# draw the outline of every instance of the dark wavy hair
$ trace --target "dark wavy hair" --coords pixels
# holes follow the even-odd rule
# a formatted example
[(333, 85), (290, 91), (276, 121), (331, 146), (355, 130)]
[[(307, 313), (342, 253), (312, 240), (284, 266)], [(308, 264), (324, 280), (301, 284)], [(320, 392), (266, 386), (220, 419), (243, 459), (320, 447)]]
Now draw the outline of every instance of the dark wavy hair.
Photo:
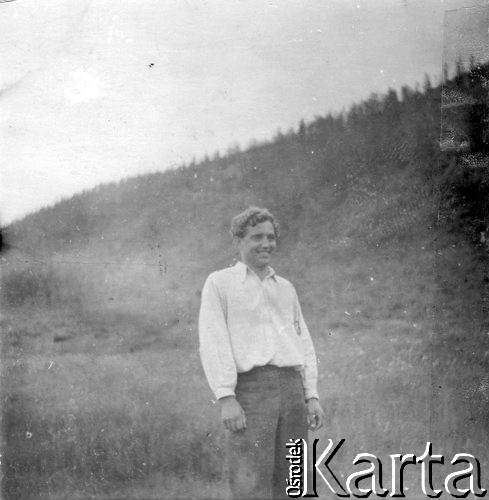
[(274, 228), (275, 236), (279, 237), (279, 225), (275, 217), (267, 209), (254, 206), (251, 206), (244, 211), (236, 216), (232, 219), (230, 233), (235, 238), (243, 238), (246, 234), (247, 228), (251, 226), (252, 227), (260, 223), (267, 221), (271, 222)]

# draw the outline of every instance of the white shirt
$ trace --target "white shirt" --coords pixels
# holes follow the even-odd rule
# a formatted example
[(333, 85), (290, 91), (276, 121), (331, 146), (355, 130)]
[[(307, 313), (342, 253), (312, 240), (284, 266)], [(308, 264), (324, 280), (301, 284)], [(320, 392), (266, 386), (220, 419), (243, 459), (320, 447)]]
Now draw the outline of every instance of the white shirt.
[(212, 390), (217, 399), (234, 395), (237, 378), (237, 373), (246, 372), (255, 367), (271, 364), (280, 367), (294, 367), (301, 372), (306, 399), (317, 396), (317, 365), (315, 353), (308, 328), (303, 318), (296, 291), (291, 283), (278, 275), (270, 268), (267, 277), (262, 280), (242, 262), (238, 262), (235, 266), (212, 273), (207, 279), (203, 288), (199, 321), (200, 354), (205, 374)]

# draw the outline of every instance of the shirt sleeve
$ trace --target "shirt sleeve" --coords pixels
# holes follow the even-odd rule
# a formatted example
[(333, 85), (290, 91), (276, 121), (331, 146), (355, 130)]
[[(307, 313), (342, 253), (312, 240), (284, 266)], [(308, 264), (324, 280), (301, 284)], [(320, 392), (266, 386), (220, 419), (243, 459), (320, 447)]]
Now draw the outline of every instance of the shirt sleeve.
[(319, 398), (317, 390), (317, 381), (318, 377), (317, 360), (314, 347), (312, 341), (308, 328), (303, 316), (300, 304), (297, 295), (294, 289), (295, 296), (296, 319), (303, 344), (304, 354), (304, 367), (301, 372), (304, 390), (306, 399), (315, 398)]
[(199, 318), (199, 331), (200, 353), (203, 369), (210, 387), (217, 399), (234, 395), (237, 381), (237, 371), (226, 321), (226, 305), (211, 274), (207, 279), (202, 290), (201, 304)]

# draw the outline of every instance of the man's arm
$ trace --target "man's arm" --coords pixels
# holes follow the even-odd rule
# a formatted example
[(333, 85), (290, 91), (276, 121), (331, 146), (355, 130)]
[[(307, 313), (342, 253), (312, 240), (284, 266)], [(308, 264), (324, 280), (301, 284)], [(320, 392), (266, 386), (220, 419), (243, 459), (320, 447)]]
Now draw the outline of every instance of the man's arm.
[(210, 275), (203, 288), (199, 318), (199, 329), (200, 355), (204, 371), (209, 384), (220, 404), (222, 420), (226, 428), (232, 431), (237, 431), (246, 427), (246, 422), (244, 412), (235, 397), (234, 391), (237, 380), (237, 372), (226, 322), (225, 308), (226, 306), (212, 277)]
[(320, 429), (323, 425), (324, 421), (324, 412), (317, 398), (309, 398), (307, 401), (307, 413), (308, 423), (310, 430), (316, 430)]
[(304, 368), (302, 371), (302, 376), (308, 415), (308, 422), (310, 430), (317, 430), (322, 427), (324, 419), (324, 413), (320, 404), (317, 389), (318, 370), (317, 369), (317, 359), (309, 330), (303, 316), (298, 298), (296, 292), (296, 312), (298, 324), (304, 348)]
[(234, 396), (230, 396), (219, 399), (221, 410), (221, 419), (226, 429), (235, 432), (246, 428), (246, 417), (244, 411), (239, 403)]

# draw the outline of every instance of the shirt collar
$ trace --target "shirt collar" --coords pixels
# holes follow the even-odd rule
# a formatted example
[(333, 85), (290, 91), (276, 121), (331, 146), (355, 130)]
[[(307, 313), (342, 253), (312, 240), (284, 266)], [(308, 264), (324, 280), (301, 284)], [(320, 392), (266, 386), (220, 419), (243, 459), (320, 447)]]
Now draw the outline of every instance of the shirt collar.
[[(241, 261), (239, 261), (235, 264), (235, 268), (240, 275), (241, 281), (243, 284), (246, 279), (248, 273), (252, 273), (256, 275), (248, 266)], [(275, 277), (275, 273), (274, 269), (269, 266), (268, 267), (268, 272), (264, 279), (271, 278), (276, 279)]]

